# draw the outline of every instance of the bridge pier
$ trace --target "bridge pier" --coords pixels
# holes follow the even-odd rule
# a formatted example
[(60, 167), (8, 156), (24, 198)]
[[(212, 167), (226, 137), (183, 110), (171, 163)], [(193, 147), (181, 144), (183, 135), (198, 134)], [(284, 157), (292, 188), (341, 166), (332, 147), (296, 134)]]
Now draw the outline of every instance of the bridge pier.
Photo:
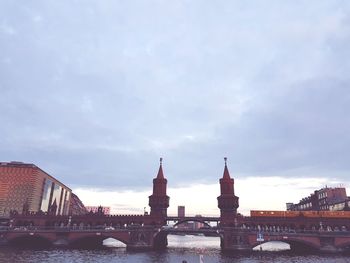
[(136, 251), (142, 251), (153, 250), (155, 247), (155, 241), (154, 243), (155, 235), (155, 231), (159, 232), (156, 230), (152, 227), (153, 228), (138, 228), (129, 232), (130, 238), (129, 242), (127, 244), (127, 250)]
[(319, 252), (330, 253), (337, 253), (344, 252), (345, 249), (344, 248), (340, 248), (336, 246), (336, 238), (334, 237), (321, 236), (320, 239), (320, 244), (321, 246), (319, 250), (321, 251)]
[(165, 232), (160, 232), (154, 236), (154, 249), (157, 250), (163, 250), (167, 248), (168, 242), (167, 237), (167, 233)]
[(221, 237), (220, 236), (221, 242), (221, 248), (223, 251), (230, 252), (238, 252), (238, 251), (242, 252), (246, 251), (247, 252), (252, 250), (252, 248), (249, 242), (249, 240), (247, 232), (242, 229), (239, 229), (231, 227), (226, 227), (228, 228), (224, 228)]

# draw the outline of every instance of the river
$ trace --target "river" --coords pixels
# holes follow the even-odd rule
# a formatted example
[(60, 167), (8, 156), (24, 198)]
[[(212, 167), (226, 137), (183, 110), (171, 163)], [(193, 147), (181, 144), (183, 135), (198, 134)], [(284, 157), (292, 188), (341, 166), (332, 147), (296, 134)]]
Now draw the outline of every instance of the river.
[(0, 247), (0, 262), (21, 262), (25, 263), (54, 262), (70, 262), (74, 263), (97, 262), (105, 262), (110, 263), (115, 262), (122, 263), (126, 262), (139, 263), (181, 263), (184, 259), (189, 263), (200, 263), (200, 255), (202, 255), (204, 263), (230, 263), (235, 262), (239, 263), (292, 262), (296, 263), (331, 262), (341, 263), (350, 262), (350, 255), (317, 255), (313, 254), (305, 255), (297, 255), (290, 253), (288, 245), (280, 242), (274, 242), (263, 244), (261, 253), (259, 248), (248, 254), (235, 255), (222, 253), (220, 250), (219, 238), (215, 237), (187, 236), (180, 236), (168, 235), (168, 241), (169, 245), (167, 250), (162, 252), (129, 252), (123, 247), (121, 243), (110, 240), (104, 242), (109, 246), (104, 249), (89, 250), (79, 249), (24, 249), (5, 247)]

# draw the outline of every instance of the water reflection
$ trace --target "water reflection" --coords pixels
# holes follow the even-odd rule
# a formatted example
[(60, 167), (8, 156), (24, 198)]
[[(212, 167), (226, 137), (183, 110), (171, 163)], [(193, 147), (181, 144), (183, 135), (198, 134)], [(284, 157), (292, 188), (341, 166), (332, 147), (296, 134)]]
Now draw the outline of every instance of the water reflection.
[[(142, 253), (130, 252), (125, 249), (125, 245), (116, 240), (108, 240), (109, 246), (104, 249), (89, 250), (85, 249), (51, 249), (35, 250), (10, 248), (0, 247), (0, 262), (19, 262), (23, 263), (46, 262), (79, 262), (115, 262), (122, 263), (126, 262), (139, 263), (181, 263), (184, 259), (189, 263), (195, 263), (199, 262), (199, 255), (203, 255), (203, 259), (204, 263), (230, 263), (234, 262), (243, 263), (288, 262), (302, 263), (321, 262), (350, 262), (350, 257), (342, 255), (295, 255), (290, 252), (282, 251), (279, 252), (257, 251), (245, 254), (228, 254), (220, 252), (220, 239), (216, 237), (184, 236), (180, 236), (168, 235), (169, 246), (167, 250), (160, 252), (154, 251)], [(286, 244), (279, 242), (272, 242), (264, 244), (266, 251), (269, 245), (274, 251), (277, 248), (286, 247)], [(118, 246), (111, 246), (113, 243)]]

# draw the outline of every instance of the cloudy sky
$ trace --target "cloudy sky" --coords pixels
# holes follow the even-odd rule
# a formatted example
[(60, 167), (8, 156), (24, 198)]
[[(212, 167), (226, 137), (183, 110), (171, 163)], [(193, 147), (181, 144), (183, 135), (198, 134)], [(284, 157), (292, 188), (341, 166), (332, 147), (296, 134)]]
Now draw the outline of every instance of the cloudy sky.
[[(149, 192), (158, 168), (160, 155), (164, 158), (164, 172), (172, 189), (190, 189), (195, 186), (216, 185), (223, 172), (223, 157), (228, 156), (231, 175), (236, 179), (237, 192), (249, 196), (249, 182), (260, 189), (273, 178), (284, 186), (292, 178), (307, 185), (306, 195), (315, 188), (309, 182), (316, 182), (315, 187), (333, 183), (342, 183), (347, 186), (350, 168), (350, 76), (350, 1), (323, 1), (210, 1), (190, 0), (168, 1), (157, 0), (131, 1), (55, 0), (21, 1), (2, 0), (0, 4), (0, 161), (13, 160), (34, 163), (78, 192), (89, 202), (86, 192), (96, 188), (101, 192)], [(237, 182), (247, 187), (238, 189)], [(142, 202), (147, 203), (147, 195)]]

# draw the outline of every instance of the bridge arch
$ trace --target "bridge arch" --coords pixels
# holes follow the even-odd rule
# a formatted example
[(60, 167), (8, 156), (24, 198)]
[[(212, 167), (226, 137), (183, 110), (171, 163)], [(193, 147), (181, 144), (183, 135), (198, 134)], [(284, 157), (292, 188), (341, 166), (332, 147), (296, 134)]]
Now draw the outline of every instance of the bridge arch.
[[(193, 232), (189, 231), (188, 233), (184, 232), (180, 232), (185, 235), (180, 237), (179, 237), (175, 234), (170, 231), (166, 230), (159, 230), (159, 231), (153, 234), (154, 247), (157, 249), (164, 249), (169, 246), (173, 245), (173, 241), (171, 237), (170, 240), (170, 245), (169, 242), (168, 236), (176, 237), (176, 239), (181, 238), (187, 238), (183, 236), (192, 235), (193, 235)], [(204, 239), (202, 245), (204, 244), (208, 245), (206, 243), (209, 237), (210, 239), (211, 237), (211, 243), (213, 243), (214, 238), (216, 243), (217, 241), (218, 249), (223, 241), (224, 237), (224, 236), (222, 232), (216, 231), (215, 233), (211, 231), (210, 235), (206, 236), (204, 233), (204, 235), (200, 235), (196, 238), (202, 239), (200, 238), (207, 238), (205, 239)], [(189, 239), (183, 239), (185, 240), (184, 244), (186, 244), (186, 242), (189, 242)], [(191, 240), (191, 248), (193, 245), (193, 240)], [(191, 237), (186, 237), (189, 238)], [(177, 245), (178, 247), (178, 242)]]
[(211, 225), (207, 222), (203, 220), (202, 221), (199, 217), (198, 219), (196, 218), (188, 218), (190, 219), (186, 219), (180, 220), (173, 225), (175, 227), (184, 223), (191, 222), (195, 222), (202, 223), (206, 226), (211, 228)]
[(344, 242), (341, 242), (340, 245), (339, 243), (337, 247), (347, 252), (349, 252), (350, 250), (350, 239)]
[[(272, 251), (285, 250), (289, 250), (290, 248), (290, 244), (284, 241), (270, 240), (266, 240), (268, 241), (260, 242), (257, 244), (252, 245), (251, 249), (254, 250), (262, 250), (267, 251), (274, 250)], [(284, 245), (280, 245), (280, 243), (278, 248), (274, 247), (269, 247), (264, 245), (270, 244), (277, 243), (275, 242), (281, 243)], [(287, 247), (288, 245), (288, 249)]]
[(284, 239), (283, 237), (279, 239), (260, 241), (261, 242), (256, 241), (252, 244), (252, 248), (254, 248), (262, 244), (267, 243), (274, 241), (277, 241), (285, 243), (290, 245), (290, 249), (292, 250), (301, 251), (314, 251), (320, 249), (319, 244), (315, 243), (311, 241), (305, 240), (300, 238), (296, 238), (288, 237), (288, 239)]
[(22, 247), (49, 247), (53, 245), (53, 240), (52, 240), (49, 238), (42, 235), (37, 235), (39, 234), (33, 235), (29, 235), (26, 233), (27, 234), (20, 235), (7, 239), (8, 243), (11, 245)]
[(69, 241), (69, 246), (74, 247), (99, 247), (103, 246), (103, 241), (110, 238), (118, 241), (126, 245), (128, 245), (129, 241), (126, 237), (118, 236), (118, 234), (114, 234), (106, 232), (107, 233), (98, 233), (100, 234), (92, 233), (86, 234), (72, 238)]

